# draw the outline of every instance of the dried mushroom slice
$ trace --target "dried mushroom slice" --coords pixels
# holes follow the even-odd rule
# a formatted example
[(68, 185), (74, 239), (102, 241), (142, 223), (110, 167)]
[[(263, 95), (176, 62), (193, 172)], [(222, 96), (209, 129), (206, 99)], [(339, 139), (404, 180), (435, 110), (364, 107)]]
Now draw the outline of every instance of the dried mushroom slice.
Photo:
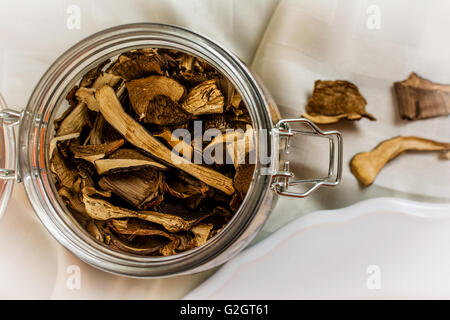
[(159, 236), (164, 237), (170, 240), (175, 240), (176, 236), (172, 234), (165, 231), (156, 225), (145, 221), (134, 219), (127, 219), (121, 220), (117, 219), (113, 219), (108, 221), (108, 225), (117, 233), (127, 237), (131, 239), (136, 236)]
[(135, 79), (144, 77), (153, 74), (163, 75), (168, 65), (167, 60), (162, 56), (157, 53), (157, 51), (152, 49), (153, 50), (135, 51), (131, 54), (127, 55), (121, 55), (117, 63), (112, 66), (109, 71), (114, 74), (118, 75), (127, 80)]
[(95, 98), (95, 89), (91, 88), (80, 87), (76, 92), (76, 96), (80, 102), (85, 103), (88, 108), (92, 111), (98, 112), (98, 104)]
[(59, 185), (60, 186), (65, 187), (69, 189), (73, 189), (72, 188), (76, 180), (77, 180), (78, 174), (74, 166), (64, 159), (64, 158), (59, 151), (60, 150), (56, 150), (53, 154), (50, 164), (50, 170), (56, 175)]
[(217, 87), (215, 80), (208, 80), (204, 82), (191, 89), (186, 98), (180, 106), (187, 112), (194, 115), (198, 115), (219, 113), (223, 113), (224, 102), (224, 98), (221, 92)]
[(139, 255), (149, 255), (153, 253), (157, 252), (165, 245), (166, 241), (164, 239), (151, 237), (141, 237), (135, 238), (132, 242), (113, 235), (111, 235), (111, 244), (118, 249), (125, 252), (134, 254)]
[(206, 243), (209, 238), (211, 230), (212, 230), (213, 226), (212, 224), (207, 224), (201, 223), (191, 228), (193, 229), (189, 230), (194, 234), (194, 238), (192, 240), (191, 244), (193, 247), (197, 247), (201, 246)]
[(149, 158), (143, 155), (137, 151), (133, 149), (120, 149), (110, 155), (108, 159), (103, 159), (95, 160), (94, 164), (98, 174), (101, 175), (108, 173), (128, 172), (146, 168), (151, 168), (161, 170), (167, 170), (168, 168), (164, 165)]
[(353, 157), (350, 163), (352, 173), (365, 186), (372, 184), (380, 170), (391, 160), (406, 151), (414, 150), (415, 151), (435, 151), (450, 150), (450, 143), (444, 143), (413, 136), (401, 136), (389, 139), (382, 142), (371, 151), (357, 154)]
[(234, 178), (234, 185), (237, 192), (240, 195), (241, 199), (244, 199), (251, 184), (253, 177), (253, 176), (255, 169), (255, 165), (253, 164), (242, 164), (237, 167), (236, 174)]
[(87, 214), (96, 220), (104, 220), (126, 218), (136, 218), (161, 225), (170, 232), (188, 231), (195, 224), (209, 215), (209, 214), (200, 215), (197, 211), (192, 212), (182, 206), (171, 204), (165, 204), (164, 206), (160, 206), (159, 211), (152, 211), (146, 210), (140, 211), (136, 211), (116, 206), (103, 199), (92, 196), (99, 192), (99, 191), (92, 188), (83, 188), (83, 201), (85, 205)]
[(186, 233), (187, 234), (177, 235), (171, 242), (167, 244), (159, 251), (161, 255), (166, 256), (177, 254), (179, 252), (185, 251), (193, 248), (201, 246), (207, 242), (209, 238), (211, 231), (213, 227), (212, 224), (200, 224), (195, 226), (190, 230), (192, 234)]
[(75, 158), (82, 159), (94, 163), (96, 160), (104, 158), (118, 149), (124, 144), (124, 139), (120, 139), (115, 141), (104, 143), (100, 145), (88, 145), (84, 146), (76, 145), (71, 145), (70, 148), (71, 152), (73, 153)]
[(326, 124), (335, 123), (344, 118), (350, 120), (358, 120), (365, 117), (371, 120), (376, 120), (374, 116), (366, 112), (365, 107), (367, 103), (365, 99), (360, 93), (357, 86), (350, 82), (344, 80), (326, 81), (317, 80), (315, 83), (312, 95), (306, 107), (306, 113), (302, 114), (302, 116), (318, 124)]
[(90, 118), (87, 107), (85, 103), (78, 103), (78, 105), (66, 115), (59, 123), (56, 135), (59, 136), (63, 136), (74, 133), (80, 133), (82, 129), (85, 125), (89, 123)]
[(414, 120), (449, 115), (450, 113), (450, 85), (438, 84), (422, 78), (415, 73), (411, 73), (407, 79), (403, 81), (394, 83), (394, 89), (398, 104), (400, 114), (403, 119)]
[(178, 103), (174, 101), (169, 97), (162, 95), (156, 95), (153, 99), (149, 101), (146, 111), (146, 116), (142, 118), (143, 122), (151, 123), (159, 125), (172, 125), (181, 124), (186, 122), (193, 117), (181, 108)]
[(180, 139), (173, 135), (171, 131), (169, 130), (164, 130), (164, 131), (160, 133), (154, 134), (154, 136), (163, 138), (173, 149), (172, 150), (176, 151), (178, 154), (182, 156), (188, 160), (190, 160), (192, 157), (194, 150), (192, 146), (184, 141), (184, 139)]
[(99, 103), (100, 111), (108, 122), (119, 132), (124, 136), (126, 140), (138, 148), (143, 150), (149, 154), (184, 171), (211, 186), (228, 194), (232, 194), (234, 190), (231, 179), (211, 169), (204, 166), (194, 164), (181, 157), (175, 155), (166, 147), (162, 144), (124, 111), (113, 90), (109, 87), (105, 86), (97, 92), (96, 96)]
[(111, 174), (105, 175), (101, 177), (98, 183), (103, 190), (110, 191), (114, 193), (134, 206), (141, 209), (150, 206), (154, 206), (159, 204), (163, 201), (164, 177), (162, 173), (153, 169), (144, 169), (137, 171)]
[(88, 217), (85, 209), (84, 204), (77, 193), (73, 193), (71, 190), (66, 187), (63, 187), (58, 190), (58, 194), (63, 198), (68, 205), (68, 207), (76, 212), (81, 215)]
[(56, 149), (58, 143), (62, 141), (65, 141), (75, 139), (79, 137), (80, 135), (80, 133), (73, 133), (71, 134), (65, 135), (63, 136), (55, 137), (50, 141), (49, 148), (49, 158), (52, 158), (53, 154)]
[(103, 67), (110, 63), (110, 60), (108, 59), (87, 72), (82, 78), (80, 82), (80, 87), (91, 87), (94, 82), (94, 81), (102, 75), (102, 71)]
[(155, 99), (156, 96), (164, 96), (169, 97), (172, 101), (177, 102), (185, 95), (185, 88), (177, 81), (168, 77), (162, 76), (150, 76), (145, 78), (133, 80), (126, 83), (126, 85), (132, 106), (134, 110), (140, 119), (145, 119), (149, 102), (149, 101)]
[(171, 196), (182, 199), (191, 197), (195, 196), (202, 197), (206, 197), (211, 189), (206, 184), (198, 180), (183, 173), (180, 173), (175, 176), (167, 177), (165, 184), (165, 189)]

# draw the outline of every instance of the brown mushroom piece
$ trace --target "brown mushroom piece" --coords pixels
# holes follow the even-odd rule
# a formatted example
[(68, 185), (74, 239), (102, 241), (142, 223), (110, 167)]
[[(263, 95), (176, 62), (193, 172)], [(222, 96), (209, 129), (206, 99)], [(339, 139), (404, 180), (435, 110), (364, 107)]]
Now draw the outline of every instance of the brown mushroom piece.
[(147, 116), (147, 110), (149, 105), (149, 101), (155, 99), (156, 96), (165, 96), (171, 99), (172, 101), (177, 102), (185, 95), (185, 88), (177, 81), (171, 78), (163, 76), (154, 76), (133, 80), (126, 83), (126, 87), (128, 92), (133, 109), (141, 120)]
[(415, 73), (411, 73), (409, 77), (403, 81), (394, 83), (394, 90), (397, 100), (400, 116), (404, 119), (413, 120), (422, 119), (440, 116), (445, 116), (450, 114), (450, 84), (438, 84), (426, 79), (422, 78)]
[(100, 159), (93, 161), (98, 174), (101, 175), (108, 173), (128, 172), (142, 169), (147, 168), (151, 168), (159, 170), (168, 170), (167, 166), (164, 165), (150, 158), (143, 155), (137, 151), (133, 149), (119, 149), (113, 153), (106, 159)]
[(111, 242), (112, 246), (122, 251), (138, 255), (149, 255), (153, 253), (158, 252), (168, 241), (162, 238), (146, 237), (137, 237), (130, 241), (121, 237), (117, 236), (111, 235)]
[(343, 80), (329, 81), (315, 80), (314, 89), (305, 109), (307, 110), (302, 116), (318, 124), (329, 124), (338, 122), (342, 119), (355, 120), (360, 120), (363, 116), (371, 120), (376, 120), (372, 114), (366, 112), (365, 107), (367, 103), (365, 99), (359, 91), (357, 86), (350, 82)]
[(165, 189), (170, 195), (174, 197), (183, 199), (195, 196), (201, 197), (206, 197), (211, 189), (207, 185), (199, 180), (181, 172), (175, 176), (167, 177), (165, 184)]
[(120, 219), (112, 219), (108, 221), (108, 225), (117, 233), (127, 237), (131, 239), (136, 236), (159, 236), (164, 237), (170, 240), (176, 239), (174, 235), (167, 232), (157, 225), (145, 221), (129, 218), (131, 219), (118, 220)]
[(217, 87), (216, 83), (214, 79), (203, 82), (190, 90), (187, 96), (182, 103), (181, 107), (187, 112), (194, 115), (200, 115), (207, 114), (222, 113), (224, 105), (224, 98), (221, 92)]
[(172, 150), (177, 153), (181, 156), (188, 160), (191, 160), (194, 151), (192, 145), (184, 141), (184, 139), (180, 139), (174, 135), (173, 135), (171, 131), (166, 129), (167, 130), (164, 130), (160, 133), (155, 133), (154, 136), (163, 138), (173, 149)]
[(96, 194), (98, 191), (92, 188), (83, 188), (83, 201), (85, 205), (87, 214), (96, 220), (104, 220), (126, 218), (136, 218), (162, 225), (167, 231), (174, 232), (187, 231), (194, 225), (211, 214), (212, 213), (199, 214), (198, 211), (191, 211), (179, 205), (162, 203), (158, 210), (160, 211), (150, 211), (148, 210), (136, 211), (116, 206), (103, 199), (97, 197)]
[(157, 158), (178, 168), (193, 176), (209, 185), (222, 191), (228, 194), (232, 194), (234, 190), (231, 179), (228, 178), (216, 171), (201, 165), (194, 164), (181, 157), (174, 154), (147, 131), (124, 111), (112, 88), (107, 85), (97, 91), (96, 97), (99, 103), (100, 111), (106, 120), (119, 132), (124, 136), (126, 140), (138, 148)]
[(247, 193), (252, 181), (254, 172), (255, 170), (255, 165), (246, 163), (247, 164), (242, 164), (237, 167), (236, 173), (234, 179), (234, 185), (236, 190), (239, 194), (241, 199), (244, 199)]
[(99, 186), (104, 190), (112, 192), (128, 202), (135, 207), (140, 209), (155, 206), (159, 204), (163, 201), (164, 181), (164, 176), (157, 170), (148, 168), (137, 171), (118, 173), (103, 175), (98, 182)]
[(450, 143), (444, 143), (418, 137), (412, 136), (399, 136), (383, 141), (371, 151), (356, 154), (352, 159), (350, 163), (352, 173), (363, 185), (368, 186), (372, 184), (380, 170), (391, 160), (395, 158), (402, 153), (406, 151), (437, 151), (450, 150)]
[(191, 228), (190, 233), (178, 235), (169, 243), (160, 249), (160, 254), (164, 256), (174, 255), (179, 252), (185, 251), (197, 247), (199, 247), (206, 243), (209, 238), (213, 225), (211, 224), (205, 224), (201, 223)]
[(70, 148), (71, 152), (73, 153), (75, 158), (82, 159), (94, 163), (96, 160), (104, 158), (118, 149), (124, 144), (124, 139), (120, 139), (115, 141), (104, 143), (100, 145), (88, 145), (84, 146), (76, 145), (71, 145)]
[(148, 50), (133, 51), (131, 54), (125, 55), (121, 55), (116, 63), (112, 65), (109, 71), (114, 74), (118, 75), (127, 80), (135, 79), (144, 77), (153, 74), (163, 75), (165, 70), (167, 69), (167, 60), (162, 56), (158, 54), (156, 50), (152, 49)]
[(78, 176), (76, 169), (73, 164), (66, 160), (61, 154), (59, 150), (55, 150), (51, 159), (50, 164), (50, 170), (56, 175), (58, 182), (60, 186), (65, 187), (71, 190)]
[(173, 101), (170, 97), (163, 95), (156, 95), (153, 99), (149, 101), (147, 107), (146, 112), (146, 116), (140, 120), (144, 122), (151, 123), (159, 125), (172, 125), (181, 124), (186, 122), (193, 117), (181, 108), (177, 102)]

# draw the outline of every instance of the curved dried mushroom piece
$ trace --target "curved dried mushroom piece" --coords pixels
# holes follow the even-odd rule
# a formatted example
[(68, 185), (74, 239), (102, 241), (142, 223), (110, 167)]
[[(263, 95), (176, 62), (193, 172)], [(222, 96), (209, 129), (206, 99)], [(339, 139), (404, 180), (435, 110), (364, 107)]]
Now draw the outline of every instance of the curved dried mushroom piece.
[(131, 239), (136, 236), (159, 236), (164, 237), (170, 240), (175, 240), (175, 235), (169, 233), (158, 227), (157, 226), (145, 221), (133, 219), (130, 219), (121, 220), (117, 219), (113, 219), (108, 221), (108, 225), (117, 233), (127, 237)]
[(132, 205), (140, 209), (155, 206), (159, 204), (163, 201), (164, 177), (159, 171), (152, 169), (142, 169), (142, 170), (130, 172), (118, 173), (103, 175), (98, 182), (99, 186), (104, 190), (112, 192), (128, 202)]
[(234, 185), (237, 192), (240, 195), (241, 199), (244, 199), (251, 184), (253, 177), (253, 176), (255, 169), (255, 165), (253, 164), (242, 164), (238, 166), (236, 170), (236, 174), (234, 178)]
[(438, 84), (422, 78), (415, 73), (411, 73), (407, 79), (403, 81), (394, 83), (394, 89), (397, 99), (400, 114), (403, 119), (413, 120), (448, 115), (450, 114), (450, 85)]
[(357, 154), (353, 157), (350, 163), (352, 173), (365, 186), (372, 184), (380, 170), (391, 160), (406, 151), (414, 150), (415, 151), (435, 151), (450, 150), (450, 143), (444, 143), (413, 136), (401, 136), (389, 139), (382, 142), (371, 151)]
[(105, 143), (98, 145), (88, 145), (84, 146), (76, 145), (70, 145), (70, 149), (76, 159), (77, 158), (82, 159), (93, 163), (97, 160), (105, 157), (112, 153), (121, 147), (124, 143), (124, 139), (120, 139), (115, 141)]
[(112, 73), (120, 76), (127, 80), (145, 77), (150, 74), (154, 74), (163, 75), (168, 65), (167, 60), (163, 56), (159, 55), (157, 51), (153, 49), (140, 49), (121, 55), (116, 63), (113, 64), (109, 70)]
[(165, 245), (166, 241), (164, 239), (151, 237), (138, 237), (130, 241), (121, 238), (113, 235), (111, 235), (111, 242), (112, 246), (122, 251), (134, 254), (141, 255), (149, 255), (157, 252)]
[(183, 173), (179, 173), (176, 177), (173, 176), (166, 179), (165, 185), (165, 189), (170, 195), (174, 197), (183, 199), (195, 196), (202, 197), (206, 197), (211, 189), (204, 183), (198, 180)]
[(198, 115), (218, 113), (222, 113), (224, 105), (224, 98), (220, 90), (217, 88), (215, 80), (208, 80), (204, 82), (191, 89), (186, 98), (180, 106), (187, 112), (194, 115)]
[(162, 225), (167, 231), (174, 232), (187, 231), (195, 224), (209, 215), (210, 214), (200, 214), (196, 211), (191, 211), (179, 205), (162, 203), (158, 211), (151, 211), (147, 210), (139, 211), (135, 211), (113, 205), (106, 200), (91, 196), (100, 192), (92, 188), (83, 188), (83, 201), (85, 205), (87, 214), (96, 220), (104, 220), (126, 218), (136, 218)]
[(376, 120), (374, 116), (366, 112), (365, 107), (367, 103), (365, 99), (360, 93), (357, 86), (350, 82), (344, 80), (326, 81), (317, 80), (315, 83), (312, 95), (306, 107), (306, 112), (302, 116), (318, 124), (328, 124), (335, 123), (344, 118), (350, 120), (360, 120), (363, 116), (371, 120)]
[(181, 124), (186, 122), (193, 117), (183, 110), (179, 105), (179, 104), (168, 97), (163, 95), (156, 95), (153, 99), (149, 101), (146, 111), (146, 116), (140, 120), (144, 122), (153, 123), (159, 125), (172, 125)]
[(149, 158), (141, 154), (137, 151), (133, 149), (120, 149), (110, 155), (107, 159), (101, 159), (94, 161), (94, 164), (98, 174), (101, 175), (108, 173), (113, 173), (126, 172), (138, 170), (146, 168), (151, 168), (159, 170), (167, 170), (168, 168), (164, 165)]
[(50, 169), (56, 176), (58, 181), (59, 186), (65, 187), (71, 190), (73, 186), (78, 177), (78, 173), (73, 165), (66, 160), (64, 158), (61, 154), (59, 150), (56, 149), (52, 156), (51, 160)]
[(185, 95), (185, 88), (177, 81), (171, 78), (163, 76), (150, 76), (145, 78), (133, 80), (126, 83), (126, 87), (128, 92), (133, 109), (141, 120), (146, 118), (147, 114), (147, 109), (149, 105), (149, 101), (155, 99), (156, 96), (165, 96), (171, 99), (172, 101), (177, 102)]

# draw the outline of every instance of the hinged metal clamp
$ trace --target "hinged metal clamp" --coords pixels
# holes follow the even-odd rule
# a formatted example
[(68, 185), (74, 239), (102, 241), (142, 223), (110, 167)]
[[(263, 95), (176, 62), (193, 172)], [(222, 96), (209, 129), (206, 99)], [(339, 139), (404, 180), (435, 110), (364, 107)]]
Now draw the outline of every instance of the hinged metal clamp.
[[(20, 124), (23, 114), (23, 112), (18, 111), (10, 109), (4, 109), (0, 111), (0, 119), (2, 123), (1, 125), (5, 127), (14, 127)], [(15, 160), (16, 169), (12, 169), (0, 168), (0, 179), (9, 180), (13, 179), (20, 183), (21, 179), (17, 169), (18, 165), (18, 155), (15, 150), (19, 151), (15, 147), (15, 141), (13, 141), (12, 150), (10, 151), (14, 154), (16, 161)]]
[[(290, 171), (290, 164), (289, 160), (285, 160), (282, 166), (282, 171), (277, 171), (273, 173), (273, 178), (272, 189), (276, 191), (279, 195), (302, 198), (307, 196), (317, 189), (322, 186), (336, 186), (340, 182), (342, 174), (342, 164), (343, 160), (342, 149), (342, 137), (339, 131), (321, 131), (314, 123), (307, 119), (303, 118), (297, 119), (284, 119), (279, 121), (276, 126), (275, 130), (281, 140), (285, 141), (284, 153), (287, 157), (289, 153), (291, 138), (298, 134), (323, 137), (329, 140), (330, 155), (328, 171), (328, 175), (322, 178), (312, 179), (294, 180), (295, 174)], [(301, 185), (311, 185), (305, 192), (295, 192), (289, 191), (290, 186)], [(290, 128), (292, 124), (305, 124), (312, 130), (299, 130)]]

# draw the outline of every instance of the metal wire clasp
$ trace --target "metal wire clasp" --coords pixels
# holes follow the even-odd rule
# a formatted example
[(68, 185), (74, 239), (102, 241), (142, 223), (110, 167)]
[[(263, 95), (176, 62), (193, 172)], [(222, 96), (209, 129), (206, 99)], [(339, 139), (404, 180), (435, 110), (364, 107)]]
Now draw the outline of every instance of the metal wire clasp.
[[(4, 109), (0, 111), (0, 117), (1, 125), (5, 127), (14, 127), (20, 124), (21, 120), (23, 116), (23, 112), (10, 109)], [(16, 160), (15, 162), (16, 168), (14, 169), (0, 168), (0, 179), (7, 180), (11, 180), (13, 179), (20, 183), (21, 179), (18, 169), (18, 155), (16, 152), (15, 141), (13, 141), (11, 147), (12, 148), (11, 152), (14, 156)], [(12, 132), (13, 136), (14, 138), (14, 132)]]
[[(296, 119), (283, 119), (278, 122), (274, 130), (281, 140), (284, 139), (285, 144), (284, 153), (287, 157), (290, 147), (290, 138), (298, 134), (323, 137), (329, 139), (329, 146), (330, 154), (328, 172), (328, 176), (315, 179), (294, 180), (295, 174), (290, 171), (290, 164), (289, 160), (284, 160), (282, 171), (276, 171), (273, 175), (272, 189), (279, 194), (285, 196), (302, 198), (307, 196), (317, 189), (321, 186), (336, 186), (340, 182), (342, 175), (342, 137), (339, 131), (321, 131), (314, 123), (307, 119), (302, 118)], [(289, 187), (302, 184), (311, 186), (303, 192), (295, 192), (289, 191)], [(311, 130), (299, 130), (290, 128), (292, 124), (305, 124)]]

